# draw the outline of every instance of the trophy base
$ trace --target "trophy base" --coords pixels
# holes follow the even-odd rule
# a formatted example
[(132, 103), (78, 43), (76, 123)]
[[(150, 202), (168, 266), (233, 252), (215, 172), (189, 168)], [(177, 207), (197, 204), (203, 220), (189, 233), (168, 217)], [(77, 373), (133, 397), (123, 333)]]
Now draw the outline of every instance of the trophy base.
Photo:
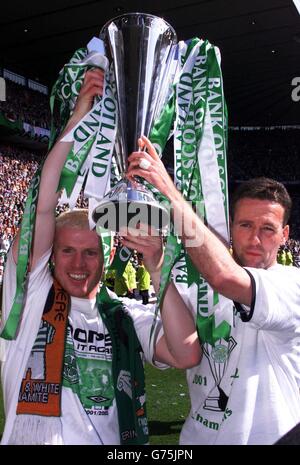
[(203, 408), (207, 410), (216, 411), (222, 411), (222, 410), (219, 405), (220, 399), (219, 397), (208, 397), (205, 401)]
[(117, 183), (111, 191), (101, 200), (99, 204), (94, 210), (92, 216), (93, 220), (96, 224), (96, 230), (99, 235), (101, 227), (102, 228), (119, 233), (121, 227), (128, 227), (136, 229), (139, 224), (146, 224), (150, 226), (156, 231), (163, 231), (169, 223), (169, 214), (167, 209), (156, 201), (151, 191), (141, 184), (137, 182), (133, 184), (129, 181), (125, 179)]

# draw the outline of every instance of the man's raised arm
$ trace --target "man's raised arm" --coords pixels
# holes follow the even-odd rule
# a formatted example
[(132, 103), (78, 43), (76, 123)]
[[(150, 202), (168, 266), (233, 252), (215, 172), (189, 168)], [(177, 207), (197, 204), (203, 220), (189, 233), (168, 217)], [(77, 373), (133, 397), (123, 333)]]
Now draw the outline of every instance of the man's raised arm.
[[(49, 153), (47, 157), (42, 170), (35, 224), (30, 266), (32, 270), (39, 259), (52, 245), (54, 237), (55, 227), (55, 211), (60, 193), (57, 189), (61, 173), (68, 154), (72, 146), (72, 142), (61, 142), (61, 140), (82, 118), (92, 107), (94, 97), (97, 95), (102, 95), (104, 75), (100, 69), (94, 69), (86, 72), (85, 78), (73, 113), (66, 126), (63, 132)], [(19, 235), (18, 233), (13, 245), (13, 253), (15, 261), (17, 264)]]
[[(156, 342), (156, 346), (154, 352), (154, 357), (156, 361), (178, 368), (183, 369), (189, 368), (200, 363), (202, 352), (196, 329), (193, 315), (183, 300), (173, 282), (169, 282), (167, 286), (161, 306), (161, 315), (164, 331), (164, 335)], [(156, 235), (151, 235), (145, 236), (145, 234), (137, 235), (138, 230), (125, 230), (122, 239), (122, 243), (127, 247), (134, 249), (143, 254), (144, 263), (150, 274), (157, 295), (158, 294), (161, 269), (163, 261), (162, 239)]]

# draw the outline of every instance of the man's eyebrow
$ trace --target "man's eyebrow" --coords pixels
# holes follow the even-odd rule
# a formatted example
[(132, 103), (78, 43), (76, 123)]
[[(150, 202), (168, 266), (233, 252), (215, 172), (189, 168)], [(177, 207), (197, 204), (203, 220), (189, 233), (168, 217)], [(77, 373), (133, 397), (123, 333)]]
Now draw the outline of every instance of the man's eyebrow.
[(248, 219), (240, 219), (235, 221), (238, 223), (244, 222), (253, 223), (253, 221)]
[[(250, 223), (250, 224), (254, 223), (254, 221), (249, 219), (241, 219), (234, 221), (239, 224), (242, 223)], [(276, 227), (277, 225), (275, 223), (268, 221), (262, 223), (262, 226), (269, 226)]]

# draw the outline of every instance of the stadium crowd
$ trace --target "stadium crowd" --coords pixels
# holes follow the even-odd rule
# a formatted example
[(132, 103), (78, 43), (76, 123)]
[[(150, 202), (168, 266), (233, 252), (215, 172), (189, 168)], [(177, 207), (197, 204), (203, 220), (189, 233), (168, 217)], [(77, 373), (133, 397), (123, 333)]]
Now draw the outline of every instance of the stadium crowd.
[(21, 120), (23, 122), (39, 127), (47, 129), (49, 126), (50, 116), (49, 97), (41, 93), (17, 84), (9, 80), (6, 80), (6, 101), (0, 101), (0, 111), (3, 112), (4, 116), (11, 121)]
[[(1, 177), (0, 190), (0, 286), (2, 282), (5, 261), (7, 252), (13, 239), (17, 232), (23, 213), (25, 203), (30, 182), (41, 160), (40, 156), (29, 151), (8, 145), (0, 145), (0, 173)], [(130, 271), (126, 269), (123, 276), (116, 277), (114, 273), (107, 278), (107, 285), (120, 296), (126, 296), (132, 298), (143, 299), (146, 305), (149, 301), (150, 279), (149, 273), (145, 270), (139, 256), (134, 252), (130, 262)], [(81, 195), (78, 202), (78, 207), (87, 207), (86, 202)], [(60, 205), (57, 209), (58, 214), (68, 207), (65, 205)], [(119, 239), (116, 235), (114, 245), (117, 249), (119, 245)]]
[(228, 172), (233, 174), (234, 179), (241, 180), (268, 175), (268, 176), (281, 182), (299, 182), (300, 176), (300, 166), (298, 162), (299, 153), (300, 133), (300, 129), (293, 129), (275, 128), (273, 129), (239, 130), (230, 130), (228, 137)]
[(236, 183), (260, 176), (267, 176), (285, 184), (286, 187), (293, 200), (293, 205), (290, 223), (291, 227), (290, 236), (294, 239), (300, 240), (300, 198), (299, 191), (300, 169), (299, 160), (300, 132), (300, 128), (264, 128), (253, 130), (229, 130), (228, 137), (228, 156), (227, 160), (228, 168), (228, 177), (230, 183)]

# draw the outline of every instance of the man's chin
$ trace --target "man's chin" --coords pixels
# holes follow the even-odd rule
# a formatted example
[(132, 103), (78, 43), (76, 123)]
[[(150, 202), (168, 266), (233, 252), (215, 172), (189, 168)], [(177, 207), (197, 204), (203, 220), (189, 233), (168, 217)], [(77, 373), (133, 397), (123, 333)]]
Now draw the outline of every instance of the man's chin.
[(243, 267), (256, 268), (264, 268), (264, 263), (259, 260), (242, 258), (237, 261), (238, 264)]
[(68, 285), (65, 289), (71, 296), (81, 298), (87, 298), (88, 292), (86, 286), (77, 286), (73, 284), (74, 285)]
[(265, 269), (266, 267), (264, 262), (260, 260), (245, 260), (245, 262), (246, 264), (242, 266), (253, 268), (261, 269)]

